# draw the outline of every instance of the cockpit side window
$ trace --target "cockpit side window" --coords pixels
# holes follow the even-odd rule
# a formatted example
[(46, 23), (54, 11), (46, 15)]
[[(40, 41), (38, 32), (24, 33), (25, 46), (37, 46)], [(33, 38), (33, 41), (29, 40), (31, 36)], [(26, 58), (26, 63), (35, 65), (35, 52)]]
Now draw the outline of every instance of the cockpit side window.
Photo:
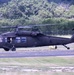
[(5, 42), (7, 42), (7, 38), (5, 38)]
[(12, 38), (8, 37), (4, 37), (2, 40), (5, 42), (11, 43), (12, 42)]

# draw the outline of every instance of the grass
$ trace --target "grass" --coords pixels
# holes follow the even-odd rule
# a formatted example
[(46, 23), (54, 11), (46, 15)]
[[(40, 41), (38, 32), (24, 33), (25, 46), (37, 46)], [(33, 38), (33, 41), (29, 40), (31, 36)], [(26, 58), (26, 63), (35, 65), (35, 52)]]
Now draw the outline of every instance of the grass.
[(54, 65), (57, 66), (74, 66), (74, 57), (31, 57), (27, 58), (1, 58), (0, 61), (1, 66), (2, 64), (13, 65), (17, 65), (15, 64), (19, 65), (23, 65), (34, 66), (39, 66), (44, 65), (51, 66), (49, 65), (54, 66)]
[(13, 72), (3, 72), (5, 73), (1, 73), (0, 75), (74, 75), (74, 73), (70, 72), (63, 73), (61, 72), (62, 73), (55, 72), (57, 73), (53, 72), (24, 72), (26, 73), (22, 72), (15, 72), (17, 73)]
[(61, 67), (59, 66), (64, 67), (69, 67), (74, 66), (74, 57), (32, 57), (34, 58), (31, 57), (27, 58), (3, 58), (5, 59), (1, 58), (0, 61), (0, 67), (13, 66), (18, 66), (19, 69), (19, 67), (24, 68), (22, 67), (33, 69), (40, 69), (44, 71), (30, 72), (32, 71), (29, 72), (25, 72), (13, 71), (9, 70), (11, 71), (0, 71), (0, 75), (74, 75), (74, 72), (56, 72), (52, 71), (54, 72), (49, 71), (50, 69), (50, 67)]

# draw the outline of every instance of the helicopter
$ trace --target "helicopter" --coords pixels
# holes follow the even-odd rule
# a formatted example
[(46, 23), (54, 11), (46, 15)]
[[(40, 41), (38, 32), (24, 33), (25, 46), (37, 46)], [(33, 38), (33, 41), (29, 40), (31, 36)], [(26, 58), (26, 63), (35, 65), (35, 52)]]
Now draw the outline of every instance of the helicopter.
[(70, 43), (73, 43), (74, 41), (74, 36), (73, 34), (71, 38), (65, 38), (53, 36), (47, 35), (39, 31), (27, 31), (23, 30), (25, 31), (19, 29), (26, 28), (31, 28), (31, 26), (5, 26), (2, 28), (15, 28), (15, 30), (13, 31), (6, 32), (1, 34), (0, 37), (0, 48), (2, 48), (6, 51), (11, 51), (9, 50), (14, 51), (16, 51), (16, 48), (20, 48), (24, 47), (22, 48), (27, 47), (34, 47), (49, 46), (55, 46), (55, 49), (57, 49), (57, 45), (63, 45), (65, 48), (70, 49), (70, 47), (65, 46)]

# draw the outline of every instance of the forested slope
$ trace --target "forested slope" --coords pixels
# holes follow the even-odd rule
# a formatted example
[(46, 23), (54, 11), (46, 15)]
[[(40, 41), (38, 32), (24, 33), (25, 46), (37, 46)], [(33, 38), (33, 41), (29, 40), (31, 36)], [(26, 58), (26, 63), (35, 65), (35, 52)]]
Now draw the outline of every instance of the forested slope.
[[(61, 28), (65, 30), (65, 29), (69, 29), (70, 27), (70, 29), (74, 27), (74, 0), (9, 0), (9, 3), (8, 0), (7, 1), (7, 2), (0, 5), (0, 25), (19, 25), (34, 24), (45, 24), (49, 23), (48, 24), (52, 23), (61, 25), (62, 26)], [(63, 25), (68, 25), (64, 27), (63, 26)]]

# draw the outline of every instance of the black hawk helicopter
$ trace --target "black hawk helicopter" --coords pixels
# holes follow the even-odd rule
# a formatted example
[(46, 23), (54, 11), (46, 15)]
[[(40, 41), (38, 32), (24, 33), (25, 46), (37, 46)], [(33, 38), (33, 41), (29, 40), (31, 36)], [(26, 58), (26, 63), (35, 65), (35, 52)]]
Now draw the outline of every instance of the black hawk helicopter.
[[(5, 26), (2, 28), (15, 28), (15, 31), (14, 31), (3, 33), (0, 35), (0, 48), (2, 48), (6, 51), (12, 50), (10, 51), (16, 51), (16, 48), (28, 47), (32, 47), (47, 46), (51, 46), (55, 45), (55, 48), (57, 48), (57, 45), (62, 45), (68, 49), (71, 49), (65, 45), (71, 43), (73, 43), (74, 41), (74, 35), (70, 38), (66, 38), (51, 36), (47, 35), (42, 33), (38, 31), (24, 31), (26, 30), (22, 31), (23, 30), (20, 31), (21, 28), (29, 28), (29, 26)], [(31, 29), (31, 26), (30, 27)]]

